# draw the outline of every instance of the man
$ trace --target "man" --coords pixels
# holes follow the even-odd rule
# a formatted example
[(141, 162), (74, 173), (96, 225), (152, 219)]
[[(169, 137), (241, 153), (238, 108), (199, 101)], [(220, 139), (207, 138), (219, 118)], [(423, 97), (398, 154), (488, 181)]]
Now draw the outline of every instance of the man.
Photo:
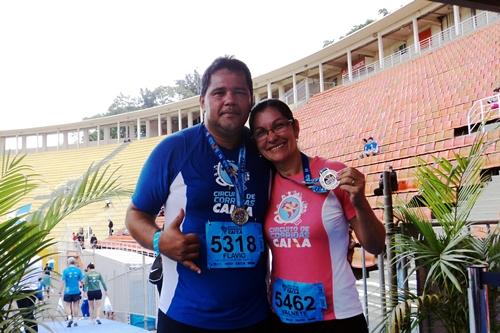
[[(266, 332), (269, 313), (267, 301), (265, 280), (267, 256), (264, 251), (262, 232), (262, 223), (267, 204), (270, 169), (266, 161), (259, 157), (244, 125), (247, 120), (252, 103), (253, 92), (251, 75), (245, 63), (231, 57), (217, 58), (204, 73), (199, 101), (205, 117), (204, 123), (184, 130), (167, 137), (153, 151), (143, 168), (126, 217), (126, 225), (132, 235), (142, 246), (162, 253), (163, 282), (158, 317), (158, 332), (213, 332), (221, 329), (227, 332)], [(165, 229), (160, 232), (154, 221), (163, 204), (165, 207)]]
[[(68, 322), (67, 327), (69, 328), (74, 322), (74, 326), (78, 326), (76, 320), (77, 315), (79, 312), (79, 303), (81, 296), (80, 287), (80, 283), (83, 279), (84, 275), (80, 269), (76, 265), (76, 259), (73, 257), (69, 257), (67, 262), (69, 266), (62, 272), (62, 287), (64, 291), (64, 295), (63, 298), (65, 310), (68, 318)], [(62, 289), (60, 293), (62, 295)]]
[(367, 142), (368, 150), (368, 155), (374, 155), (378, 154), (379, 150), (378, 143), (379, 142), (375, 141), (373, 137), (369, 137)]

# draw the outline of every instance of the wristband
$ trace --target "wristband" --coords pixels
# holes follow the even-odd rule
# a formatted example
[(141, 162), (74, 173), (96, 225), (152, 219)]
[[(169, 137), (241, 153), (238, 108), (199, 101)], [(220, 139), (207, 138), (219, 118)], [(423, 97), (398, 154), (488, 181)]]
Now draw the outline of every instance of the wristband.
[(153, 238), (153, 251), (154, 249), (155, 256), (158, 256), (160, 254), (159, 245), (159, 240), (162, 232), (163, 231), (159, 230), (155, 232)]

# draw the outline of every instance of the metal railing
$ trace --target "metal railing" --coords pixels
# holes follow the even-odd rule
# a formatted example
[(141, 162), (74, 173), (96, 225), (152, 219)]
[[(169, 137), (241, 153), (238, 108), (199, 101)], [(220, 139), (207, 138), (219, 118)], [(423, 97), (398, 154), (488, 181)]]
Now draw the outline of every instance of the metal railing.
[(103, 241), (98, 241), (96, 247), (96, 248), (101, 249), (111, 249), (120, 250), (139, 253), (140, 254), (151, 257), (154, 257), (154, 251), (147, 249), (136, 243), (121, 242), (117, 241), (111, 241), (105, 240)]
[(483, 333), (490, 332), (490, 318), (489, 309), (488, 286), (492, 286), (497, 288), (500, 287), (500, 273), (488, 272), (486, 265), (476, 265), (468, 268), (468, 294), (469, 316), (469, 332), (474, 333)]
[[(474, 132), (478, 129), (480, 125), (494, 118), (496, 112), (500, 118), (500, 93), (498, 94), (483, 98), (474, 102), (467, 114), (468, 132), (469, 135)], [(482, 132), (486, 131), (485, 126), (481, 127)]]
[(138, 316), (143, 318), (144, 329), (148, 329), (148, 324), (153, 317), (156, 323), (158, 304), (158, 294), (155, 286), (148, 282), (148, 275), (150, 270), (151, 264), (146, 264), (143, 259), (143, 263), (139, 265), (131, 265), (127, 272), (111, 277), (107, 282), (113, 292), (111, 294), (111, 303), (116, 316), (122, 321), (126, 321), (130, 322), (132, 316)]
[(353, 71), (352, 72), (352, 78), (350, 78), (348, 73), (342, 75), (342, 84), (352, 83), (362, 79), (370, 75), (392, 67), (417, 57), (425, 52), (439, 48), (443, 45), (457, 38), (468, 34), (480, 28), (496, 21), (500, 19), (500, 14), (486, 11), (485, 11), (462, 21), (459, 26), (459, 33), (456, 32), (455, 26), (452, 26), (427, 38), (420, 41), (418, 52), (413, 44), (409, 46), (383, 58), (381, 68), (379, 60), (363, 66)]
[[(306, 80), (304, 79), (298, 83), (296, 87), (297, 91), (297, 106), (305, 102), (312, 96), (320, 92), (320, 83), (318, 80), (308, 79), (308, 86), (306, 90)], [(294, 105), (294, 92), (293, 88), (284, 93), (282, 100), (288, 105)], [(324, 82), (324, 90), (327, 90), (336, 86), (336, 82)]]

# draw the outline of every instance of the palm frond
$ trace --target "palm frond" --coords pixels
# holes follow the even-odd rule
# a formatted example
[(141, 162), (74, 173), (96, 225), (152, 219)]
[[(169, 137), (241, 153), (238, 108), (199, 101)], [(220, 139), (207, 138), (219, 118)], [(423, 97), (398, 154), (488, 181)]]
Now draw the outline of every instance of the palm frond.
[(386, 332), (409, 332), (423, 317), (423, 312), (419, 311), (419, 303), (437, 304), (432, 315), (439, 319), (449, 332), (460, 332), (467, 324), (467, 296), (466, 292), (467, 266), (483, 262), (490, 264), (490, 270), (500, 270), (500, 232), (491, 232), (483, 239), (476, 238), (470, 234), (471, 223), (468, 219), (471, 211), (477, 201), (486, 181), (485, 176), (481, 174), (485, 152), (490, 143), (485, 143), (485, 134), (478, 134), (466, 157), (455, 153), (452, 161), (442, 158), (434, 158), (431, 164), (421, 159), (417, 159), (418, 165), (415, 175), (420, 196), (415, 200), (429, 208), (434, 219), (429, 220), (415, 206), (415, 201), (405, 204), (398, 203), (394, 210), (397, 218), (408, 229), (414, 229), (413, 234), (399, 235), (393, 247), (396, 261), (404, 260), (404, 268), (409, 270), (408, 276), (419, 270), (425, 271), (425, 282), (423, 288), (423, 295), (418, 298), (409, 295), (397, 305), (385, 323)]
[(13, 211), (15, 206), (31, 191), (36, 187), (35, 181), (37, 176), (31, 167), (21, 163), (25, 159), (25, 155), (12, 157), (8, 152), (7, 154), (3, 155), (2, 154), (0, 176), (0, 217)]
[[(34, 255), (51, 246), (55, 243), (49, 236), (50, 232), (59, 222), (72, 213), (92, 203), (98, 202), (111, 197), (124, 196), (129, 196), (131, 191), (123, 188), (119, 181), (118, 168), (111, 170), (109, 166), (103, 168), (91, 166), (74, 185), (70, 193), (56, 192), (51, 199), (34, 212), (0, 221), (0, 285), (0, 331), (18, 331), (22, 324), (22, 318), (13, 305), (15, 301), (26, 296), (23, 290), (23, 277), (34, 268)], [(23, 156), (12, 158), (5, 154), (2, 158), (0, 185), (0, 216), (16, 210), (15, 206), (32, 190), (36, 187), (36, 176), (31, 167), (22, 164)]]

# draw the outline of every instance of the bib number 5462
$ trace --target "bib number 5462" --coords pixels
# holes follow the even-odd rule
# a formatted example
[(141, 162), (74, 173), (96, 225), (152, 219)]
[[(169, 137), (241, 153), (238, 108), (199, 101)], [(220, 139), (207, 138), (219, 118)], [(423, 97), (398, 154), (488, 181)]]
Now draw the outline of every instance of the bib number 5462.
[(289, 308), (290, 310), (295, 309), (293, 310), (301, 311), (305, 309), (307, 311), (311, 311), (316, 309), (314, 298), (311, 296), (305, 296), (303, 297), (299, 295), (290, 296), (292, 295), (286, 293), (284, 299), (281, 292), (277, 291), (275, 294), (275, 305), (280, 308), (284, 306)]

